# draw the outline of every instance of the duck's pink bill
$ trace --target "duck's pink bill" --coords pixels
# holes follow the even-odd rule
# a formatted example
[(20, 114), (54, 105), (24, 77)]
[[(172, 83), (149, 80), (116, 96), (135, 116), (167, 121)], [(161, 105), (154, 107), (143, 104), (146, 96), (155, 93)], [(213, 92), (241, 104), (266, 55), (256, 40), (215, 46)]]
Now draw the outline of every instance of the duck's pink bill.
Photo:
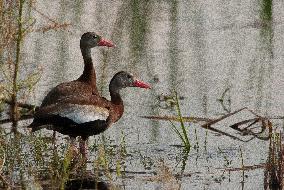
[(151, 89), (151, 86), (149, 84), (145, 83), (142, 81), (136, 79), (133, 84), (135, 87), (146, 88)]
[(102, 38), (101, 39), (98, 44), (100, 46), (114, 47), (114, 44), (111, 42)]

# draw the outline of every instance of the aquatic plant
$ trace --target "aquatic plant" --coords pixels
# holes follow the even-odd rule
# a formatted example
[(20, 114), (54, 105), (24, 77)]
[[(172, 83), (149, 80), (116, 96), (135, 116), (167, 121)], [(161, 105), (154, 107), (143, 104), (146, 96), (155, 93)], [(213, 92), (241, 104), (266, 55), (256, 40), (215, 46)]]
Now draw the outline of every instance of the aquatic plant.
[(118, 158), (116, 160), (116, 175), (119, 177), (124, 175), (126, 166), (125, 165), (125, 160), (127, 155), (126, 144), (125, 135), (123, 131), (121, 133), (121, 137), (120, 144), (117, 151)]
[(194, 149), (198, 150), (197, 151), (198, 153), (199, 147), (199, 141), (196, 128), (194, 130), (195, 140)]
[(223, 109), (226, 113), (231, 113), (231, 100), (232, 102), (230, 92), (230, 87), (227, 87), (222, 93), (221, 97), (216, 100), (221, 104), (221, 105)]
[(284, 163), (284, 159), (283, 154), (284, 156), (284, 151), (282, 141), (281, 133), (278, 133), (274, 132), (271, 139), (270, 140), (269, 149), (269, 153), (268, 157), (264, 174), (264, 189), (283, 189), (284, 185), (283, 182), (284, 173), (283, 169)]
[(74, 157), (74, 153), (71, 147), (73, 145), (71, 145), (67, 151), (62, 162), (61, 174), (59, 175), (61, 176), (60, 183), (60, 189), (63, 190), (65, 189), (65, 184), (68, 180), (70, 175), (71, 170), (70, 169), (71, 162)]
[(225, 167), (229, 167), (232, 163), (232, 160), (229, 160), (229, 159), (225, 152), (219, 147), (218, 148), (219, 152), (222, 156), (225, 162), (224, 161), (225, 164), (224, 165)]
[(156, 175), (152, 177), (147, 177), (146, 179), (149, 181), (154, 181), (159, 182), (160, 185), (161, 183), (160, 189), (166, 189), (177, 190), (181, 189), (181, 185), (176, 174), (174, 173), (173, 168), (167, 165), (163, 159), (162, 159), (156, 164), (158, 165), (156, 173)]
[[(55, 30), (59, 28), (65, 28), (71, 24), (65, 23), (61, 24), (50, 18), (39, 11), (35, 6), (35, 1), (31, 0), (18, 0), (14, 1), (0, 1), (0, 16), (1, 20), (0, 27), (0, 99), (0, 105), (8, 104), (10, 109), (10, 117), (8, 122), (12, 122), (14, 133), (16, 130), (18, 120), (26, 115), (27, 111), (23, 112), (22, 107), (19, 101), (23, 101), (29, 97), (31, 91), (35, 88), (35, 84), (39, 81), (42, 71), (39, 65), (36, 65), (36, 70), (33, 66), (32, 70), (29, 64), (23, 64), (22, 57), (22, 50), (25, 39), (28, 36), (33, 32), (41, 32), (49, 30)], [(42, 28), (34, 29), (35, 19), (32, 15), (32, 9), (34, 13), (38, 14), (50, 23)], [(33, 108), (28, 108), (28, 113), (33, 111)]]
[(242, 188), (244, 188), (245, 178), (245, 167), (244, 162), (243, 151), (241, 147), (240, 148), (240, 154), (241, 164), (242, 174), (242, 178), (241, 185), (242, 183)]
[(191, 146), (188, 136), (185, 124), (182, 116), (179, 102), (177, 92), (175, 92), (175, 99), (174, 97), (176, 104), (176, 109), (180, 125), (180, 127), (176, 126), (171, 120), (169, 120), (171, 124), (171, 128), (178, 136), (182, 142), (185, 148), (189, 153)]

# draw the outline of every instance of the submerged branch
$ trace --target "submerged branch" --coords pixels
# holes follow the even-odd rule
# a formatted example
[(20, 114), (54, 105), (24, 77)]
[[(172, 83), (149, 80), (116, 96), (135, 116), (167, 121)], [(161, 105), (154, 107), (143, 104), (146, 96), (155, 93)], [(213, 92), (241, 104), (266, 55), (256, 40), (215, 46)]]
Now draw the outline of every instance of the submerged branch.
[(212, 125), (222, 120), (235, 114), (245, 109), (247, 109), (245, 106), (244, 108), (237, 110), (231, 113), (225, 115), (217, 119), (215, 119), (201, 126), (201, 127), (206, 128), (207, 128)]
[(235, 171), (247, 171), (251, 170), (262, 169), (266, 167), (268, 165), (264, 163), (265, 164), (259, 164), (247, 166), (244, 166), (240, 168), (235, 167), (235, 168), (233, 167), (221, 168), (217, 168), (215, 169), (220, 169), (226, 171), (234, 172)]
[[(140, 117), (148, 119), (158, 120), (173, 121), (180, 121), (180, 118), (176, 116), (140, 116)], [(195, 123), (200, 122), (209, 122), (215, 120), (213, 119), (208, 118), (196, 117), (182, 117), (183, 121), (186, 122), (191, 122)]]
[[(19, 115), (17, 119), (17, 121), (25, 120), (30, 119), (32, 119), (34, 115), (34, 113), (38, 108), (39, 107), (34, 105), (18, 102), (17, 103), (16, 102), (17, 106), (17, 107), (24, 108), (24, 109), (28, 109), (28, 110), (27, 114)], [(2, 124), (9, 123), (14, 121), (13, 118), (6, 118), (8, 119), (4, 119), (0, 120), (0, 124)], [(0, 100), (7, 104), (12, 105), (13, 105), (13, 104), (12, 100), (4, 99)]]
[[(38, 106), (30, 104), (23, 103), (19, 102), (17, 102), (17, 106), (23, 108), (25, 108), (31, 110), (37, 110), (38, 108)], [(12, 100), (4, 99), (2, 99), (3, 102), (7, 104), (12, 105), (13, 104)]]
[[(23, 115), (19, 117), (18, 120), (19, 121), (23, 120), (32, 119), (33, 117), (33, 115)], [(12, 119), (2, 119), (4, 120), (0, 120), (0, 124), (10, 123), (13, 122)]]
[[(240, 109), (222, 116), (218, 118), (212, 119), (213, 118), (191, 117), (182, 117), (183, 122), (193, 122), (197, 123), (200, 122), (204, 122), (206, 123), (199, 126), (203, 128), (207, 129), (212, 131), (232, 138), (236, 140), (241, 140), (239, 141), (247, 142), (255, 138), (262, 140), (269, 140), (271, 136), (272, 132), (272, 122), (269, 120), (276, 119), (283, 119), (284, 117), (283, 116), (267, 117), (262, 117), (246, 107)], [(229, 126), (230, 128), (240, 132), (240, 135), (244, 136), (248, 136), (248, 135), (252, 136), (251, 138), (247, 140), (243, 140), (240, 138), (218, 129), (211, 127), (215, 124), (240, 112), (244, 110), (247, 110), (252, 113), (255, 117), (251, 119), (248, 119), (240, 121)], [(143, 118), (158, 120), (175, 121), (181, 122), (181, 118), (175, 116), (140, 116)], [(255, 130), (260, 129), (257, 131)]]

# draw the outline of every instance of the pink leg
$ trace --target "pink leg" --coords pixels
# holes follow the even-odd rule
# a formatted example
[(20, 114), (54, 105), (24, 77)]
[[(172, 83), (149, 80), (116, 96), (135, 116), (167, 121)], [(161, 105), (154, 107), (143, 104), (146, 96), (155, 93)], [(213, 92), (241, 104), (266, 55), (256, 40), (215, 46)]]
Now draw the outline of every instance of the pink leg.
[(88, 141), (81, 138), (80, 139), (79, 145), (80, 149), (80, 153), (82, 154), (82, 158), (86, 160), (87, 160), (87, 153), (88, 151), (87, 148), (88, 150), (87, 146), (87, 142), (85, 141)]
[(76, 145), (76, 138), (72, 137), (70, 137), (71, 142), (70, 147), (71, 151), (74, 153), (76, 154), (74, 155), (78, 155), (78, 149)]

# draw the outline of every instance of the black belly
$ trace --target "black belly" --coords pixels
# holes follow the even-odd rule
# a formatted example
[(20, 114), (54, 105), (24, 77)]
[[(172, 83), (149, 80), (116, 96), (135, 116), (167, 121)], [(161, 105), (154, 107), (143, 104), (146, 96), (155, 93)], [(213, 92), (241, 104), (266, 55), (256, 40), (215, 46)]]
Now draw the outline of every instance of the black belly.
[(106, 130), (108, 126), (107, 121), (103, 120), (99, 120), (87, 122), (85, 123), (79, 124), (68, 118), (63, 117), (56, 115), (45, 118), (36, 118), (30, 126), (33, 130), (34, 131), (38, 130), (42, 128), (45, 128), (56, 131), (62, 134), (72, 136), (70, 137), (75, 137), (80, 136), (84, 139), (85, 139), (90, 136), (96, 135)]

